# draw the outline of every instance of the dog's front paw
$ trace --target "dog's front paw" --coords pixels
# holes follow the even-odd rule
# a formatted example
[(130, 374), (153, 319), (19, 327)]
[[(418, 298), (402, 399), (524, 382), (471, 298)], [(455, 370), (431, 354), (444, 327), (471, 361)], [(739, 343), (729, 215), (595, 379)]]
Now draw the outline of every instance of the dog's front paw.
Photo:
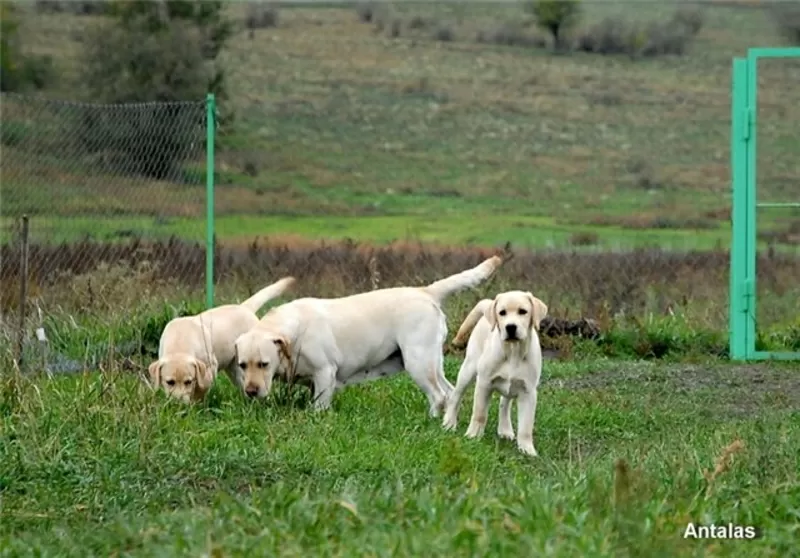
[(518, 448), (521, 452), (527, 455), (534, 457), (538, 456), (538, 453), (534, 447), (533, 443), (519, 443)]
[(484, 430), (483, 426), (473, 422), (469, 426), (465, 434), (466, 437), (471, 438), (478, 438), (482, 436)]
[(512, 440), (515, 438), (515, 434), (513, 430), (514, 429), (498, 429), (498, 436), (503, 439), (507, 439)]
[(446, 413), (442, 423), (442, 425), (445, 430), (452, 431), (456, 429), (457, 425), (457, 418), (454, 413)]

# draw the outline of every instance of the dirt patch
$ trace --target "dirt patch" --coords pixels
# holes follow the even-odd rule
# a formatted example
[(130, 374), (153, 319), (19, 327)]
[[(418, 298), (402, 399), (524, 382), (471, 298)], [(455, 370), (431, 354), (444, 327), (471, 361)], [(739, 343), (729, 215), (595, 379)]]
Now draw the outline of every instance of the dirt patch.
[(656, 387), (677, 394), (696, 395), (702, 392), (713, 394), (713, 406), (735, 415), (751, 414), (767, 406), (773, 409), (800, 410), (800, 373), (782, 363), (763, 363), (743, 365), (729, 365), (723, 364), (707, 365), (677, 364), (673, 366), (646, 363), (614, 364), (613, 369), (580, 377), (552, 380), (564, 388), (573, 390), (624, 387), (628, 389), (637, 384), (644, 389)]

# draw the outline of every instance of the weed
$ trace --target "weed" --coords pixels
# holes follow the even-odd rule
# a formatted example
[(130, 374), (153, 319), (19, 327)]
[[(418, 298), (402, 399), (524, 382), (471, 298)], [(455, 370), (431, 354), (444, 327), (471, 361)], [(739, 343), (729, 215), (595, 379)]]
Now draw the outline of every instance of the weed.
[(546, 45), (546, 41), (541, 37), (530, 34), (524, 29), (522, 25), (511, 23), (506, 23), (487, 30), (479, 30), (476, 35), (476, 41), (480, 43), (488, 43), (507, 46), (528, 47), (542, 48)]
[(424, 17), (420, 15), (413, 15), (409, 20), (407, 25), (410, 30), (424, 29), (428, 27), (430, 24), (429, 20)]
[(578, 36), (576, 48), (581, 51), (603, 55), (626, 54), (633, 57), (648, 57), (670, 55), (684, 55), (693, 39), (703, 25), (702, 12), (682, 10), (675, 13), (671, 19), (665, 22), (652, 21), (647, 24), (609, 17), (590, 27)]
[(800, 7), (792, 3), (776, 3), (769, 4), (768, 10), (776, 26), (785, 39), (792, 45), (796, 45), (800, 46)]
[(356, 5), (356, 10), (359, 20), (364, 23), (370, 23), (375, 22), (377, 18), (375, 17), (378, 10), (375, 2), (361, 2)]
[(449, 24), (443, 23), (439, 23), (433, 32), (433, 38), (438, 41), (445, 42), (449, 42), (455, 40), (456, 36), (454, 28)]
[(252, 31), (258, 29), (277, 27), (279, 20), (279, 13), (277, 7), (271, 4), (260, 2), (249, 2), (247, 5), (247, 13), (245, 17), (245, 27)]

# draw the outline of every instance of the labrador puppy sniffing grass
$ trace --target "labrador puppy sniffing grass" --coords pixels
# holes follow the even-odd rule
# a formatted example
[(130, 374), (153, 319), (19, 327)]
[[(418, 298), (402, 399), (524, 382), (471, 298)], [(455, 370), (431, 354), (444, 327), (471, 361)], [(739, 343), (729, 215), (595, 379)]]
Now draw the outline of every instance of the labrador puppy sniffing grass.
[(194, 316), (175, 318), (167, 324), (160, 339), (158, 360), (150, 364), (148, 370), (152, 386), (156, 389), (162, 386), (168, 395), (185, 402), (202, 400), (216, 377), (219, 368), (225, 369), (232, 381), (241, 389), (243, 385), (239, 376), (235, 360), (234, 345), (236, 338), (256, 325), (259, 319), (256, 313), (267, 302), (281, 295), (295, 283), (294, 277), (285, 277), (262, 289), (242, 303), (225, 305), (210, 309)]
[(487, 410), (491, 395), (495, 391), (501, 394), (498, 428), (498, 436), (513, 440), (514, 432), (511, 420), (511, 403), (516, 398), (518, 410), (517, 443), (519, 450), (528, 455), (537, 456), (533, 441), (533, 434), (538, 388), (542, 367), (542, 353), (537, 330), (547, 314), (547, 306), (529, 292), (512, 291), (498, 294), (494, 300), (485, 299), (478, 302), (462, 324), (452, 344), (459, 347), (468, 338), (465, 359), (459, 371), (455, 388), (448, 397), (443, 425), (448, 431), (456, 428), (459, 403), (466, 388), (477, 378), (474, 394), (472, 415), (466, 436), (474, 439), (483, 435), (487, 420)]
[(448, 395), (453, 388), (444, 376), (442, 346), (447, 333), (446, 318), (440, 306), (446, 297), (461, 290), (478, 285), (490, 278), (503, 261), (499, 256), (493, 256), (475, 267), (423, 287), (402, 287), (382, 289), (335, 299), (302, 298), (271, 309), (252, 330), (240, 336), (235, 343), (236, 360), (244, 374), (245, 392), (253, 398), (263, 398), (270, 394), (274, 377), (289, 377), (310, 380), (314, 394), (314, 407), (319, 410), (329, 409), (335, 391), (343, 386), (392, 375), (405, 369), (428, 397), (430, 416), (438, 416)]

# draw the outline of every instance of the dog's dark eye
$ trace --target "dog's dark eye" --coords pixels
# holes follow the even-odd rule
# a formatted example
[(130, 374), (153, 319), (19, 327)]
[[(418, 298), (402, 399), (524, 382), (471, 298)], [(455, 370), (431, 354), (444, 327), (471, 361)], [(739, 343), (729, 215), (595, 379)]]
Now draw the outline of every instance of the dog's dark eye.
[(527, 310), (523, 309), (519, 309), (518, 314), (521, 315), (526, 315), (528, 313)]
[(188, 386), (192, 384), (193, 382), (193, 380), (192, 379), (188, 379), (184, 381), (184, 385)]
[(263, 362), (258, 362), (258, 368), (263, 369), (267, 368), (269, 364), (268, 362), (265, 362), (261, 361)]
[(244, 362), (237, 363), (241, 369), (245, 369), (247, 368), (247, 364), (248, 363)]
[(169, 380), (167, 380), (166, 383), (169, 386), (174, 386), (175, 384), (175, 380), (171, 379)]
[(505, 316), (507, 312), (505, 311), (507, 310), (502, 310), (498, 312), (500, 316)]

